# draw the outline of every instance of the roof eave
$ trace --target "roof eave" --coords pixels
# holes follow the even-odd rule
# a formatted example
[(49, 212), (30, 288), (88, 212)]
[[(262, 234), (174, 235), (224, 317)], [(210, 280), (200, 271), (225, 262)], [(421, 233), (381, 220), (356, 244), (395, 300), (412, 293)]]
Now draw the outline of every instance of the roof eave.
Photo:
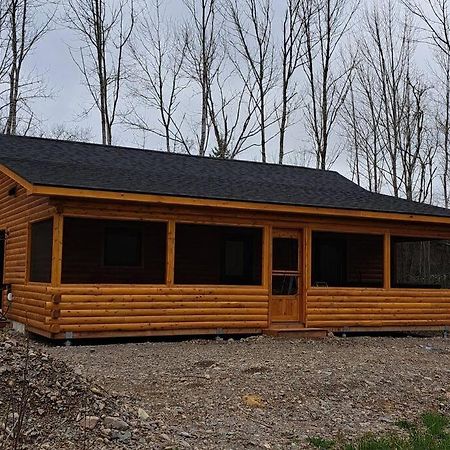
[(450, 225), (450, 217), (429, 215), (423, 215), (362, 210), (292, 205), (244, 201), (201, 198), (125, 192), (55, 186), (34, 184), (20, 176), (4, 165), (0, 164), (0, 171), (25, 188), (30, 195), (38, 195), (54, 197), (78, 198), (146, 203), (172, 205), (197, 206), (270, 212), (275, 213), (283, 213), (317, 215), (332, 217), (344, 217), (364, 219), (383, 220)]
[(450, 225), (450, 217), (440, 216), (410, 214), (334, 208), (280, 204), (203, 198), (137, 193), (111, 191), (92, 189), (84, 189), (38, 185), (34, 185), (33, 194), (55, 197), (64, 197), (94, 199), (100, 200), (123, 201), (170, 205), (212, 207), (217, 208), (260, 211), (265, 212), (316, 215), (332, 217), (347, 217), (352, 218), (427, 223)]
[(22, 177), (10, 169), (5, 165), (4, 164), (0, 164), (0, 171), (13, 180), (23, 187), (30, 193), (32, 192), (34, 188), (33, 184)]

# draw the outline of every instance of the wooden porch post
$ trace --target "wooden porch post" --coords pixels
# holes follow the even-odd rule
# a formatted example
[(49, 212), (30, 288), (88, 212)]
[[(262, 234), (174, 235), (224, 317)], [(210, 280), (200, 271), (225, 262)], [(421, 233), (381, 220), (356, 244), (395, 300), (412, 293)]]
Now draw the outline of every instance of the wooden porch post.
[(268, 308), (267, 323), (267, 327), (269, 328), (271, 324), (272, 318), (272, 310), (271, 306), (272, 290), (271, 286), (272, 284), (272, 278), (271, 274), (272, 266), (272, 225), (265, 225), (263, 231), (263, 238), (262, 271), (262, 284), (267, 293)]
[(391, 289), (391, 236), (389, 232), (386, 232), (384, 235), (384, 289)]
[(170, 220), (167, 225), (167, 233), (166, 266), (166, 286), (173, 286), (174, 282), (175, 258), (175, 229), (176, 225), (174, 220)]
[(303, 277), (301, 305), (301, 320), (306, 328), (308, 325), (307, 308), (308, 296), (308, 292), (311, 287), (311, 277), (312, 269), (311, 271), (312, 257), (312, 231), (309, 226), (305, 226), (303, 230), (303, 235), (302, 239), (303, 243), (303, 264), (302, 277)]
[(61, 284), (62, 262), (63, 236), (63, 216), (61, 212), (57, 212), (53, 218), (53, 234), (52, 257), (52, 263), (51, 282), (52, 286), (58, 286)]
[(262, 264), (262, 284), (265, 289), (269, 290), (271, 283), (271, 238), (272, 240), (271, 231), (271, 226), (265, 224), (263, 231), (263, 241)]

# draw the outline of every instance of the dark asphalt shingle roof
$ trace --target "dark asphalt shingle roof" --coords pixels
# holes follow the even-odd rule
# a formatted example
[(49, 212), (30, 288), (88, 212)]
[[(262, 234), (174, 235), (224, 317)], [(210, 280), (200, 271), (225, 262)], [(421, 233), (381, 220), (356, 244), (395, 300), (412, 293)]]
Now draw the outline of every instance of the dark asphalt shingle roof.
[(123, 192), (152, 194), (304, 206), (337, 208), (359, 210), (450, 217), (450, 210), (370, 192), (360, 187), (336, 172), (292, 166), (284, 166), (243, 161), (230, 161), (173, 154), (146, 150), (104, 146), (100, 145), (25, 137), (19, 137), (0, 135), (0, 162), (33, 185), (40, 185)]

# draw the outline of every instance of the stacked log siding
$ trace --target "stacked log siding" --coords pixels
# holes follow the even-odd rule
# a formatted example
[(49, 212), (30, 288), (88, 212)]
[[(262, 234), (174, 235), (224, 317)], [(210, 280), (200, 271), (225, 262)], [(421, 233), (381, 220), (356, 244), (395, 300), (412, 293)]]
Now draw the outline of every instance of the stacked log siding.
[(131, 331), (175, 330), (206, 329), (216, 330), (229, 328), (244, 329), (249, 328), (258, 329), (267, 328), (268, 306), (268, 298), (267, 291), (262, 289), (237, 289), (233, 291), (228, 289), (194, 288), (189, 289), (138, 287), (102, 287), (97, 294), (90, 288), (65, 287), (61, 289), (61, 302), (53, 308), (57, 311), (58, 332)]
[(307, 327), (321, 327), (329, 329), (340, 329), (348, 327), (397, 327), (420, 326), (450, 326), (450, 294), (448, 290), (387, 289), (327, 289), (311, 288), (307, 294)]
[(53, 297), (47, 291), (46, 286), (27, 282), (28, 241), (29, 237), (28, 229), (31, 222), (48, 218), (52, 216), (54, 209), (50, 204), (48, 198), (42, 197), (29, 196), (24, 188), (5, 175), (0, 174), (0, 229), (5, 230), (4, 284), (11, 284), (14, 299), (8, 312), (9, 318), (45, 333), (50, 333), (50, 328), (46, 321), (51, 315), (51, 310), (47, 309), (46, 304)]

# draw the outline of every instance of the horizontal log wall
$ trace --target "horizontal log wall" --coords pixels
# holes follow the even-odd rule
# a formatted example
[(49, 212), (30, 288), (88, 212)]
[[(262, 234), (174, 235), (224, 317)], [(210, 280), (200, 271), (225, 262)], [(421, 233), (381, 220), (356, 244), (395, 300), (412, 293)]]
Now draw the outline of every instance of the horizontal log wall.
[(448, 291), (433, 290), (391, 289), (328, 289), (312, 288), (307, 291), (307, 326), (315, 328), (340, 329), (348, 327), (392, 327), (425, 326), (450, 326), (450, 295)]
[[(44, 333), (50, 332), (50, 328), (46, 321), (51, 315), (51, 311), (46, 308), (46, 303), (51, 300), (52, 296), (46, 292), (46, 288), (26, 281), (28, 245), (28, 228), (30, 222), (47, 218), (53, 214), (54, 210), (50, 205), (47, 198), (32, 196), (28, 196), (26, 190), (8, 177), (0, 173), (0, 230), (5, 230), (6, 236), (4, 267), (4, 283), (11, 284), (14, 299), (8, 311), (8, 318), (26, 324)], [(10, 195), (10, 190), (16, 188), (16, 195)]]
[(57, 333), (67, 333), (102, 332), (106, 331), (113, 332), (163, 330), (179, 330), (181, 335), (183, 330), (192, 330), (234, 328), (242, 329), (253, 328), (261, 329), (268, 327), (268, 291), (260, 288), (251, 289), (247, 288), (238, 289), (232, 288), (161, 288), (126, 286), (119, 287), (101, 287), (97, 289), (86, 287), (63, 287), (54, 291), (61, 293), (54, 297), (56, 303), (49, 302), (46, 307), (53, 310), (53, 316), (56, 320), (48, 320), (55, 324)]

